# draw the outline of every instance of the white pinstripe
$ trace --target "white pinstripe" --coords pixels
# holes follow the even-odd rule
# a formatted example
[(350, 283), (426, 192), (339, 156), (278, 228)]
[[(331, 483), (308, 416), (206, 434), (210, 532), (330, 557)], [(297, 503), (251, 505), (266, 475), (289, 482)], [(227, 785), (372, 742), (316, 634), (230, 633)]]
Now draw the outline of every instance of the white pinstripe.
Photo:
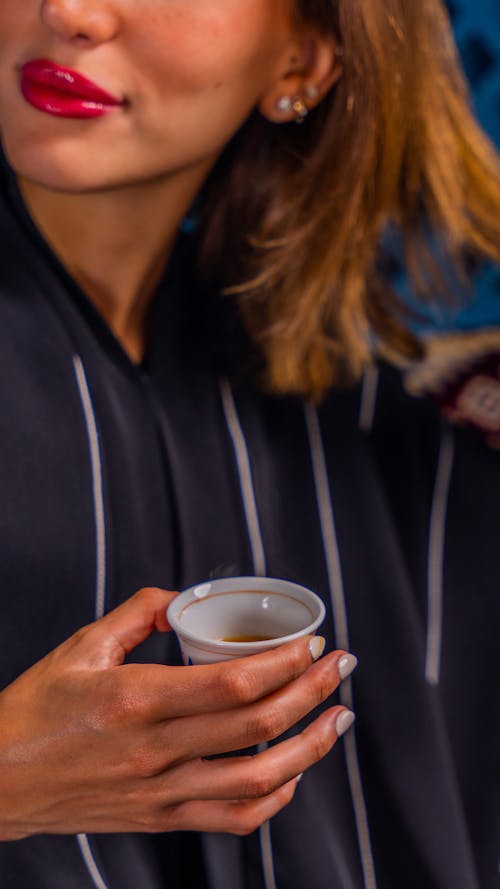
[(91, 849), (88, 838), (86, 834), (78, 834), (77, 839), (81, 853), (90, 876), (96, 889), (108, 889), (108, 885), (104, 881), (97, 865)]
[(79, 356), (74, 356), (73, 363), (86, 423), (90, 454), (92, 472), (94, 509), (96, 533), (96, 576), (95, 599), (95, 620), (100, 619), (104, 615), (105, 603), (106, 568), (106, 549), (104, 504), (102, 478), (102, 469), (97, 424), (83, 364)]
[(428, 605), (427, 638), (425, 673), (428, 684), (435, 686), (439, 685), (442, 647), (443, 621), (443, 595), (444, 555), (447, 513), (455, 451), (454, 431), (450, 426), (444, 425), (442, 430), (440, 451), (433, 498), (430, 524), (428, 554)]
[(253, 483), (249, 454), (242, 427), (240, 423), (232, 390), (227, 380), (223, 379), (220, 383), (220, 389), (225, 417), (235, 454), (248, 533), (252, 552), (253, 568), (256, 576), (266, 576), (266, 560)]
[[(305, 415), (310, 447), (318, 506), (328, 577), (329, 588), (333, 612), (336, 647), (349, 651), (350, 649), (347, 612), (340, 557), (335, 525), (335, 521), (322, 436), (318, 415), (315, 407), (310, 403), (305, 406)], [(344, 745), (348, 776), (355, 817), (365, 889), (377, 889), (377, 884), (366, 807), (359, 764), (355, 732), (353, 728), (344, 739)], [(353, 706), (352, 684), (350, 678), (340, 685), (340, 702), (351, 710)]]
[[(104, 505), (101, 458), (97, 425), (96, 420), (84, 367), (80, 357), (76, 354), (73, 359), (74, 370), (77, 382), (87, 429), (92, 473), (92, 479), (96, 536), (96, 576), (94, 614), (96, 620), (104, 616), (105, 604), (106, 570), (106, 546)], [(108, 889), (96, 862), (86, 834), (78, 834), (77, 841), (86, 867), (96, 889)]]
[[(251, 467), (248, 449), (241, 424), (238, 415), (233, 393), (227, 380), (220, 380), (220, 389), (225, 418), (234, 450), (249, 539), (252, 553), (253, 568), (256, 576), (266, 576), (266, 560), (252, 476)], [(275, 873), (271, 831), (271, 824), (269, 820), (259, 829), (259, 837), (264, 880), (266, 889), (277, 889)], [(257, 747), (259, 752), (266, 750), (268, 744), (262, 744)]]

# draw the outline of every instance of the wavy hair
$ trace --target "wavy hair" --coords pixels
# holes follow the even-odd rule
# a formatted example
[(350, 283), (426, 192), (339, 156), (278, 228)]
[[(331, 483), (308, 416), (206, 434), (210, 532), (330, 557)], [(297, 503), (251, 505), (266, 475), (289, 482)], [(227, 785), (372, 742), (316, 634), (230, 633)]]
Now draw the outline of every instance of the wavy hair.
[(201, 204), (201, 270), (237, 299), (247, 331), (261, 355), (265, 387), (276, 393), (298, 393), (318, 398), (332, 385), (356, 379), (372, 358), (374, 341), (396, 355), (417, 357), (420, 346), (410, 332), (408, 313), (391, 286), (384, 259), (384, 237), (389, 228), (400, 233), (407, 273), (417, 299), (447, 300), (450, 267), (462, 281), (473, 257), (500, 259), (500, 166), (496, 151), (476, 122), (448, 18), (441, 0), (295, 0), (300, 19), (334, 36), (340, 49), (343, 74), (329, 95), (302, 125), (275, 126), (255, 113), (236, 136), (212, 172)]

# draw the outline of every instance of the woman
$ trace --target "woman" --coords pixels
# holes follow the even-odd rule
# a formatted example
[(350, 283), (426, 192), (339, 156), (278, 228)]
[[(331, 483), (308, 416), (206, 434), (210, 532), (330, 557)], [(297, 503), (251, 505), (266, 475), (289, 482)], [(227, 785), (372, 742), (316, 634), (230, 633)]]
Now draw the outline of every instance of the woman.
[[(409, 400), (395, 371), (382, 367), (376, 400), (373, 369), (361, 389), (332, 387), (358, 380), (376, 345), (399, 361), (416, 360), (423, 352), (387, 282), (380, 244), (391, 224), (402, 232), (417, 294), (430, 291), (450, 256), (459, 272), (471, 255), (498, 257), (500, 182), (495, 155), (471, 117), (445, 17), (437, 0), (418, 3), (352, 0), (143, 0), (4, 0), (0, 12), (0, 127), (6, 159), (2, 178), (1, 379), (3, 625), (0, 763), (2, 778), (0, 877), (6, 887), (272, 888), (379, 887), (491, 889), (497, 879), (496, 707), (488, 670), (496, 665), (499, 506), (494, 487), (499, 459), (467, 430), (451, 430), (430, 402)], [(211, 575), (250, 572), (290, 577), (319, 590), (331, 606), (325, 634), (332, 653), (320, 659), (321, 643), (307, 641), (234, 665), (182, 669), (178, 660), (163, 614), (174, 590)], [(279, 738), (276, 744), (252, 756), (210, 757)], [(352, 723), (354, 693), (360, 730), (347, 732), (345, 750), (325, 755)], [(352, 690), (350, 643), (364, 662)], [(323, 705), (343, 679), (339, 704)]]

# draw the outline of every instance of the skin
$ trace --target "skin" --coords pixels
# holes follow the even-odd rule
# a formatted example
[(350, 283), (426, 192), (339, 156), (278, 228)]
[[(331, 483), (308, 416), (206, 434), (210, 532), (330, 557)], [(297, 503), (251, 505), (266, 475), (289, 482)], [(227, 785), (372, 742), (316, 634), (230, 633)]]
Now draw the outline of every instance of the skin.
[[(310, 107), (321, 99), (338, 76), (333, 45), (326, 37), (293, 25), (287, 0), (3, 0), (0, 5), (0, 133), (31, 214), (56, 253), (99, 310), (133, 361), (144, 355), (144, 329), (152, 293), (168, 259), (178, 225), (224, 146), (254, 107), (277, 125), (294, 117), (276, 110), (281, 95), (302, 96)], [(103, 619), (77, 633), (0, 694), (0, 838), (6, 840), (35, 834), (193, 829), (248, 833), (281, 809), (293, 797), (297, 775), (328, 753), (335, 741), (339, 706), (327, 710), (299, 735), (253, 757), (209, 760), (205, 757), (274, 739), (329, 697), (339, 684), (337, 665), (343, 652), (334, 652), (313, 665), (307, 639), (236, 663), (191, 668), (123, 664), (125, 655), (154, 630), (169, 630), (163, 614), (174, 593), (145, 589)], [(110, 114), (91, 121), (60, 120), (36, 110), (25, 102), (19, 90), (19, 66), (34, 58), (47, 58), (78, 71), (127, 103)], [(306, 86), (317, 86), (315, 99), (306, 98)]]
[(287, 645), (281, 649), (229, 663), (187, 668), (158, 665), (123, 665), (124, 656), (155, 629), (166, 631), (165, 609), (175, 594), (156, 589), (144, 589), (96, 623), (79, 631), (18, 679), (0, 695), (0, 722), (2, 729), (0, 748), (0, 839), (9, 840), (40, 833), (121, 832), (152, 832), (179, 829), (210, 830), (246, 835), (290, 802), (296, 787), (295, 777), (328, 753), (336, 739), (336, 720), (343, 707), (329, 708), (302, 733), (258, 755), (206, 761), (206, 756), (240, 749), (274, 739), (329, 696), (339, 684), (337, 665), (342, 652), (334, 652), (313, 664), (307, 638)]
[[(0, 129), (5, 150), (19, 178), (26, 201), (47, 240), (96, 305), (134, 361), (143, 355), (145, 320), (151, 296), (167, 260), (178, 225), (223, 147), (255, 106), (272, 122), (281, 123), (293, 119), (295, 112), (279, 113), (275, 104), (280, 97), (302, 95), (309, 108), (320, 101), (338, 75), (334, 47), (328, 38), (292, 25), (289, 0), (123, 0), (2, 0), (0, 11)], [(48, 58), (78, 71), (126, 102), (126, 106), (92, 122), (60, 120), (34, 109), (24, 101), (19, 90), (19, 66), (33, 58)], [(306, 86), (318, 88), (315, 100), (306, 97)]]

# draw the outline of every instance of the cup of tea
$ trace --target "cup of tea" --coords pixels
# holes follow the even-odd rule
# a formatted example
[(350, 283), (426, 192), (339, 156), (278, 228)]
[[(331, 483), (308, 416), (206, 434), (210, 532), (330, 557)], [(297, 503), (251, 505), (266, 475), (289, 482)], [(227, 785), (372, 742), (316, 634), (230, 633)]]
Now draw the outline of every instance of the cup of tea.
[(167, 611), (167, 620), (178, 636), (185, 665), (206, 664), (238, 658), (272, 649), (306, 635), (314, 635), (325, 616), (325, 607), (320, 597), (307, 588), (282, 579), (255, 577), (233, 577), (200, 583), (181, 592), (171, 603)]

